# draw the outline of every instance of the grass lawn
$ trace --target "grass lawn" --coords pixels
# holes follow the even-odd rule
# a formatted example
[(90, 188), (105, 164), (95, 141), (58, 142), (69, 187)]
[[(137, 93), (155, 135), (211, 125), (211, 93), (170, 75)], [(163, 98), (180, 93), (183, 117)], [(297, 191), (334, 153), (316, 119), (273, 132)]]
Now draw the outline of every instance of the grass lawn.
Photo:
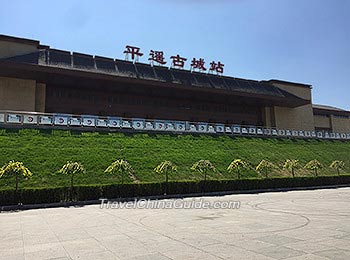
[[(189, 169), (193, 162), (202, 159), (209, 159), (219, 170), (214, 174), (210, 173), (207, 177), (214, 179), (224, 179), (237, 177), (227, 173), (226, 168), (233, 159), (240, 158), (246, 160), (254, 167), (263, 159), (267, 159), (279, 165), (286, 159), (299, 159), (303, 165), (310, 160), (317, 159), (326, 166), (319, 174), (337, 174), (334, 170), (327, 168), (333, 160), (343, 160), (346, 164), (345, 172), (350, 173), (350, 142), (332, 141), (246, 138), (240, 137), (218, 136), (214, 137), (205, 135), (201, 136), (183, 135), (174, 136), (168, 135), (157, 135), (139, 134), (127, 135), (120, 133), (72, 133), (68, 131), (55, 131), (42, 132), (26, 129), (24, 130), (0, 130), (0, 166), (10, 160), (22, 161), (33, 173), (33, 177), (28, 180), (21, 180), (19, 187), (46, 187), (69, 186), (69, 178), (57, 172), (67, 160), (80, 161), (85, 167), (87, 171), (84, 175), (78, 176), (75, 180), (75, 184), (107, 184), (118, 183), (120, 180), (118, 176), (112, 176), (103, 172), (112, 161), (121, 158), (128, 160), (135, 170), (135, 176), (142, 182), (162, 181), (164, 177), (153, 172), (153, 168), (163, 160), (172, 160), (178, 167), (178, 172), (169, 177), (173, 180), (186, 180), (203, 178), (197, 173), (193, 173)], [(14, 187), (14, 178), (3, 177), (0, 181), (0, 189)], [(284, 176), (289, 173), (279, 170), (273, 172), (270, 176)], [(252, 170), (242, 175), (244, 177), (258, 177), (257, 173)], [(300, 170), (296, 175), (305, 175), (310, 174), (304, 170)]]

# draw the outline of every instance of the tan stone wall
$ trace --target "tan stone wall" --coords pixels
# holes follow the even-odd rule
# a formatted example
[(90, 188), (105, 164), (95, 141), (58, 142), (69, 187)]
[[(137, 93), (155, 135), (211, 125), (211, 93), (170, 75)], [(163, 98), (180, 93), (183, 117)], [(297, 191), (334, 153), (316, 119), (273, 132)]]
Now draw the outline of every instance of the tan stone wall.
[(263, 120), (266, 127), (274, 127), (274, 124), (273, 109), (272, 107), (264, 107), (262, 113), (263, 111)]
[(34, 52), (38, 49), (37, 48), (35, 45), (29, 45), (21, 43), (18, 43), (6, 41), (0, 41), (0, 58), (4, 58), (11, 57), (15, 56), (22, 55)]
[(275, 107), (275, 113), (276, 127), (280, 129), (300, 130), (309, 131), (313, 131), (315, 130), (313, 114), (312, 105), (311, 104), (295, 108)]
[(46, 96), (46, 84), (42, 83), (38, 83), (36, 84), (35, 99), (35, 111), (38, 112), (45, 112)]
[(331, 118), (332, 126), (332, 130), (333, 132), (344, 133), (350, 133), (350, 119), (348, 118), (337, 117), (332, 115)]
[(35, 104), (36, 82), (33, 80), (27, 80), (10, 78), (0, 77), (0, 110), (5, 110), (28, 111), (35, 111)]
[(313, 110), (311, 103), (311, 88), (300, 86), (294, 85), (292, 84), (272, 83), (276, 86), (286, 91), (299, 97), (310, 101), (310, 104), (295, 108), (275, 107), (274, 112), (275, 110), (275, 119), (276, 127), (280, 129), (302, 130), (309, 131), (314, 131), (315, 129)]
[(331, 128), (331, 122), (330, 117), (315, 115), (314, 114), (314, 119), (315, 127), (318, 128)]
[(296, 85), (292, 84), (282, 83), (271, 83), (275, 86), (284, 90), (301, 98), (312, 101), (311, 100), (312, 98), (311, 88)]

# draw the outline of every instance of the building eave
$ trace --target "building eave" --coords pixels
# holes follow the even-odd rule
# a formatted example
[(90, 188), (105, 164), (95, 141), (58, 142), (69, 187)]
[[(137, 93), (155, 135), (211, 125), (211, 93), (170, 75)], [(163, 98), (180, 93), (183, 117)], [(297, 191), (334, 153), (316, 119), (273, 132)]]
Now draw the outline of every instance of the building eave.
[(271, 79), (272, 80), (268, 80), (267, 82), (272, 83), (283, 84), (292, 85), (294, 86), (307, 88), (312, 89), (312, 85), (310, 84), (308, 84), (293, 82), (283, 80)]
[[(0, 41), (4, 41), (8, 42), (19, 43), (29, 45), (37, 46), (41, 46), (40, 43), (40, 41), (34, 40), (18, 37), (11, 36), (5, 35), (0, 34)], [(44, 46), (47, 47), (49, 46)]]
[(296, 107), (310, 103), (308, 102), (310, 101), (301, 99), (291, 94), (286, 98), (250, 93), (229, 90), (188, 86), (183, 84), (178, 84), (170, 82), (164, 82), (134, 78), (123, 77), (106, 73), (102, 73), (99, 71), (89, 71), (58, 67), (34, 64), (11, 62), (13, 61), (0, 60), (0, 76), (9, 77), (28, 79), (36, 80), (38, 82), (49, 84), (54, 84), (59, 81), (72, 82), (76, 85), (80, 81), (81, 86), (92, 84), (93, 82), (100, 83), (112, 84), (117, 82), (137, 85), (145, 87), (170, 88), (175, 89), (210, 93), (214, 94), (239, 97), (258, 100), (267, 105), (271, 105), (289, 107)]

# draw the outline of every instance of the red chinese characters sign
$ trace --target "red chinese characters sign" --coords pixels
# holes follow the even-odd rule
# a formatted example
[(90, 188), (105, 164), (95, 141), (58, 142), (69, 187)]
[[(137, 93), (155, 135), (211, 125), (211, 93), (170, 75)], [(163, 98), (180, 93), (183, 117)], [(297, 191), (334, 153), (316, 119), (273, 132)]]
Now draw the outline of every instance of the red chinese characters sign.
[(148, 60), (152, 61), (150, 62), (155, 62), (159, 64), (163, 64), (162, 65), (166, 64), (166, 61), (165, 60), (163, 51), (157, 51), (151, 50), (149, 56), (150, 56)]
[(200, 71), (206, 71), (206, 68), (204, 67), (205, 63), (204, 59), (201, 58), (197, 60), (198, 59), (193, 58), (191, 65), (191, 67), (193, 70), (198, 69)]
[(126, 47), (126, 51), (125, 49), (124, 54), (126, 54), (126, 58), (128, 58), (130, 54), (132, 60), (135, 61), (133, 60), (138, 60), (138, 56), (139, 57), (143, 56), (143, 53), (140, 52), (140, 48), (138, 47), (131, 46), (127, 45)]
[[(190, 65), (191, 71), (206, 72), (208, 69), (208, 73), (214, 73), (222, 75), (224, 71), (224, 65), (219, 61), (217, 62), (213, 61), (208, 64), (211, 65), (207, 68), (205, 65), (206, 63), (203, 58), (193, 58)], [(128, 60), (130, 56), (133, 62), (137, 62), (141, 56), (143, 56), (139, 47), (127, 45), (124, 52), (126, 60)], [(156, 63), (160, 65), (164, 65), (168, 62), (165, 61), (164, 51), (160, 51), (150, 50), (149, 57), (148, 59), (152, 65)], [(187, 59), (187, 58), (182, 57), (178, 54), (170, 57), (171, 61), (171, 68), (184, 69)]]
[(216, 73), (223, 74), (224, 68), (223, 69), (224, 65), (224, 63), (223, 65), (220, 61), (217, 63), (216, 64), (213, 60), (210, 64), (210, 68), (209, 71), (218, 72)]
[(184, 67), (185, 63), (188, 60), (185, 58), (181, 57), (178, 55), (174, 56), (169, 57), (174, 61), (172, 61), (172, 65), (173, 67), (182, 68)]

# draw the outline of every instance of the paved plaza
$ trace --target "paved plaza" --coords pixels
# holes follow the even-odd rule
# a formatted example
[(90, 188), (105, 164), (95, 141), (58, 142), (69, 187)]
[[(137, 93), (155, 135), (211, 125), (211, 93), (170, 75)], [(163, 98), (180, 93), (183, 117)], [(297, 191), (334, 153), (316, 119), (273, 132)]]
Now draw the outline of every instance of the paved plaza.
[[(285, 259), (293, 260), (312, 259), (318, 260), (327, 259), (350, 259), (350, 188), (237, 195), (202, 198), (209, 203), (216, 201), (241, 201), (240, 209), (105, 209), (100, 209), (100, 205), (77, 207), (42, 209), (0, 213), (0, 259), (10, 260), (15, 259), (92, 259), (138, 259), (142, 260), (179, 259), (253, 259), (262, 260)], [(186, 201), (193, 201), (193, 198), (187, 198)]]

